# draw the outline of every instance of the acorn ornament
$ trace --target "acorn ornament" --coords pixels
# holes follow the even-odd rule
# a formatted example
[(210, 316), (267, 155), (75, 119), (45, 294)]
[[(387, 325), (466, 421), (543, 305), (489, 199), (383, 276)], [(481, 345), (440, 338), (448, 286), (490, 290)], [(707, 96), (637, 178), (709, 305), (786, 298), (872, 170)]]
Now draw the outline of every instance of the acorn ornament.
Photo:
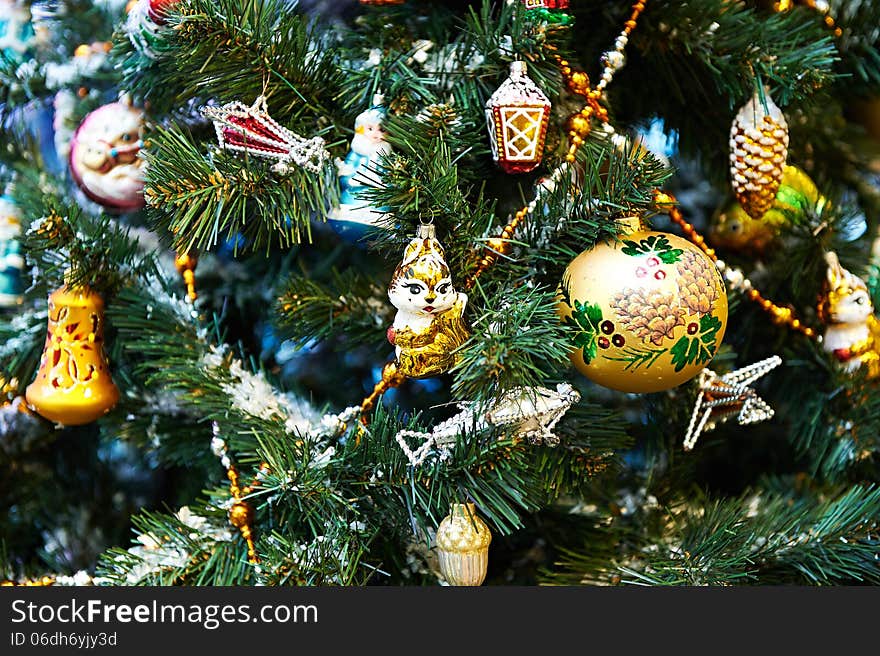
[(699, 374), (717, 353), (726, 328), (728, 307), (725, 285), (714, 263), (694, 244), (673, 234), (650, 231), (641, 226), (639, 219), (631, 218), (623, 223), (626, 234), (618, 241), (602, 242), (577, 256), (567, 267), (559, 290), (557, 310), (562, 321), (570, 330), (571, 360), (575, 367), (589, 379), (611, 389), (632, 393), (658, 392), (678, 386)]
[(119, 400), (119, 392), (110, 375), (108, 360), (104, 351), (104, 303), (99, 294), (87, 287), (72, 288), (65, 286), (50, 294), (48, 301), (48, 330), (40, 365), (35, 380), (26, 388), (26, 399), (29, 406), (44, 418), (65, 425), (80, 425), (90, 423), (110, 411)]
[(515, 61), (510, 64), (510, 75), (492, 95), (487, 102), (485, 110), (493, 158), (508, 174), (526, 173), (538, 167), (542, 160), (551, 106), (549, 99), (527, 74), (526, 62)]
[(733, 189), (738, 201), (749, 216), (754, 219), (760, 219), (772, 206), (783, 177), (789, 141), (788, 127), (785, 118), (770, 96), (769, 91), (764, 90), (764, 103), (757, 92), (738, 112), (733, 122), (730, 133), (730, 171)]
[(482, 584), (486, 576), (488, 565), (488, 552), (492, 537), (489, 527), (476, 513), (474, 503), (454, 503), (449, 514), (441, 522), (436, 534), (436, 542), (440, 569), (447, 582), (453, 586), (478, 586)]

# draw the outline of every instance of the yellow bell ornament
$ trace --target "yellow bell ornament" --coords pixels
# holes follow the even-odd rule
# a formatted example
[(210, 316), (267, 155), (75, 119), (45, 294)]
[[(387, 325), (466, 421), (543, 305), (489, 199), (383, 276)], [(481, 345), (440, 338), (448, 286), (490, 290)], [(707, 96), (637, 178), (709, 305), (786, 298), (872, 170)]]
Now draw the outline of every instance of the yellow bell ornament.
[(35, 380), (26, 388), (26, 399), (29, 406), (44, 418), (65, 425), (83, 425), (96, 420), (111, 410), (119, 400), (119, 392), (110, 375), (108, 362), (104, 349), (104, 303), (99, 294), (87, 287), (71, 288), (65, 285), (48, 296), (48, 330), (40, 365)]

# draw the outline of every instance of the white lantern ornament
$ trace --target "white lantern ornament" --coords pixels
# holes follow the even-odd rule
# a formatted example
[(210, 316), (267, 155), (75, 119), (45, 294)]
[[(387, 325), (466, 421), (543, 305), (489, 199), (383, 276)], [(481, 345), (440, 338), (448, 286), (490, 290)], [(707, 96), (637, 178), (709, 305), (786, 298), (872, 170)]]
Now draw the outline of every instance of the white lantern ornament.
[(550, 113), (551, 103), (545, 94), (526, 73), (526, 63), (522, 61), (513, 61), (510, 66), (511, 74), (492, 95), (486, 103), (486, 115), (493, 158), (508, 174), (524, 173), (534, 170), (541, 163)]

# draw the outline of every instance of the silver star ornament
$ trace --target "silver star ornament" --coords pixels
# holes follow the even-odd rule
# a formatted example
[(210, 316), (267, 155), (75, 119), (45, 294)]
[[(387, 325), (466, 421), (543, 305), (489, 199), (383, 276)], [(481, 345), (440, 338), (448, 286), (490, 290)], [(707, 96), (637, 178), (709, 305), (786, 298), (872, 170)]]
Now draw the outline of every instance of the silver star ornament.
[(699, 392), (683, 444), (684, 451), (691, 451), (702, 433), (711, 429), (735, 415), (740, 426), (762, 422), (773, 417), (775, 411), (748, 386), (782, 363), (781, 357), (774, 356), (721, 376), (708, 369), (704, 369), (699, 376)]

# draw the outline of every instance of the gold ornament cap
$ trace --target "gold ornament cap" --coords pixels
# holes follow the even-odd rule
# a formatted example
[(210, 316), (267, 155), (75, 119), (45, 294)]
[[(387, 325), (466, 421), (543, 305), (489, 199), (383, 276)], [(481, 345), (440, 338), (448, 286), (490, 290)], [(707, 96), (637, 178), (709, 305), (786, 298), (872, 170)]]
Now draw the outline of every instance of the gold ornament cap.
[(639, 215), (633, 215), (615, 219), (615, 223), (619, 228), (621, 234), (625, 236), (640, 232), (646, 232), (650, 230), (650, 225), (644, 217)]
[(482, 519), (476, 515), (474, 503), (455, 503), (452, 507), (450, 514), (445, 517), (438, 528), (436, 539), (440, 569), (449, 584), (455, 586), (479, 586), (484, 581), (488, 566), (488, 551), (491, 540), (491, 531)]
[(428, 239), (435, 240), (437, 239), (435, 226), (431, 223), (427, 224), (418, 224), (416, 232), (416, 239)]
[(518, 77), (523, 76), (527, 74), (527, 65), (525, 61), (519, 60), (515, 60), (510, 63), (510, 77)]
[(48, 299), (48, 330), (40, 365), (35, 379), (26, 389), (27, 404), (44, 418), (66, 425), (80, 425), (90, 423), (110, 411), (119, 400), (119, 392), (110, 375), (109, 364), (104, 351), (104, 303), (99, 294), (87, 287), (71, 287), (66, 285), (51, 294)]
[(242, 500), (237, 500), (231, 507), (229, 511), (230, 523), (235, 527), (240, 529), (253, 523), (255, 515), (255, 511), (252, 505), (246, 501)]
[(441, 523), (437, 533), (436, 541), (438, 548), (451, 552), (460, 553), (469, 553), (487, 549), (491, 542), (491, 533), (486, 523), (476, 514), (474, 503), (453, 503), (450, 513)]

